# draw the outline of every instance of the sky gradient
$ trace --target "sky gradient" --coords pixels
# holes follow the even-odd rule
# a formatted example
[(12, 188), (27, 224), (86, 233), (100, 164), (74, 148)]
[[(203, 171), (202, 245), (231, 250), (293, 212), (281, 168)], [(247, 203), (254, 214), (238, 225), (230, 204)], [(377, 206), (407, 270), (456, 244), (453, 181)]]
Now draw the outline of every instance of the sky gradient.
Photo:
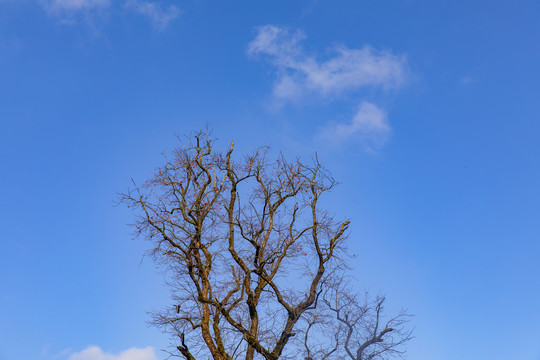
[(164, 360), (168, 337), (146, 324), (147, 312), (167, 304), (168, 293), (152, 260), (142, 257), (149, 244), (132, 239), (130, 210), (113, 205), (134, 180), (142, 184), (162, 162), (162, 152), (172, 151), (178, 143), (175, 137), (210, 125), (223, 148), (233, 139), (239, 155), (264, 144), (289, 156), (310, 157), (315, 151), (340, 184), (326, 202), (338, 217), (351, 219), (350, 250), (358, 256), (351, 264), (359, 289), (387, 295), (390, 310), (405, 308), (414, 315), (415, 338), (408, 346), (408, 360), (540, 360), (540, 188), (540, 41), (540, 4), (536, 1), (464, 1), (412, 0), (395, 1), (317, 0), (282, 1), (50, 0), (0, 0), (0, 145), (2, 204), (0, 208), (0, 360)]

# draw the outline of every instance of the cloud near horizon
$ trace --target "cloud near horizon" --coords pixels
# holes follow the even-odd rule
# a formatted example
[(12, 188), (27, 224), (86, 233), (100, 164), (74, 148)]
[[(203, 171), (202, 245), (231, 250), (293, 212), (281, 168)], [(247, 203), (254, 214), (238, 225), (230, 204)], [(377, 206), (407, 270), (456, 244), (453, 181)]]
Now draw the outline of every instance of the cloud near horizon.
[(108, 353), (104, 353), (103, 350), (96, 346), (91, 346), (78, 353), (74, 353), (69, 356), (68, 360), (157, 360), (157, 358), (152, 347), (140, 348), (132, 348), (124, 351), (116, 355)]

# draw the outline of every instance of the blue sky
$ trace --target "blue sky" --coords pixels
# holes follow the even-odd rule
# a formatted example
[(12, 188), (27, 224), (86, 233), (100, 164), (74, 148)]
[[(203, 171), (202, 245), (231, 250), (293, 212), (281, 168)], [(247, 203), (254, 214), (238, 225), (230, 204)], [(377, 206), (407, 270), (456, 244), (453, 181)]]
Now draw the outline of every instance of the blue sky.
[(359, 289), (388, 295), (391, 310), (404, 307), (414, 314), (415, 338), (408, 346), (408, 359), (421, 360), (446, 359), (540, 360), (540, 241), (540, 147), (538, 141), (540, 130), (540, 4), (535, 1), (359, 1), (333, 0), (277, 1), (55, 0), (0, 0), (0, 155), (1, 163), (0, 360), (151, 360), (164, 358), (167, 337), (148, 325), (146, 312), (166, 304), (168, 295), (159, 272), (149, 259), (140, 260), (148, 244), (132, 239), (127, 225), (133, 216), (126, 208), (112, 206), (119, 192), (126, 191), (132, 177), (142, 183), (162, 161), (161, 153), (177, 146), (176, 136), (211, 125), (223, 146), (234, 138), (239, 154), (266, 144), (289, 155), (309, 156), (315, 151), (341, 184), (328, 203), (338, 216), (351, 219), (350, 250), (358, 255), (352, 265)]

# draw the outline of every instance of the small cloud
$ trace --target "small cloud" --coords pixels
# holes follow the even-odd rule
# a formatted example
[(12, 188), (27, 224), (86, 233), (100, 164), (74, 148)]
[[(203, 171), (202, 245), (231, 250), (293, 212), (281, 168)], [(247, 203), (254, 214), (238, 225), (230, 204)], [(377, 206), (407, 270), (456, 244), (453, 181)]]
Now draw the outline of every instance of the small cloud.
[(257, 29), (257, 34), (254, 40), (248, 46), (248, 56), (264, 56), (277, 70), (277, 77), (273, 91), (274, 97), (280, 100), (296, 100), (308, 94), (314, 94), (324, 97), (334, 97), (348, 91), (353, 91), (368, 86), (387, 88), (399, 87), (405, 80), (406, 74), (405, 67), (406, 59), (402, 56), (398, 56), (386, 51), (378, 51), (367, 45), (360, 49), (351, 49), (345, 46), (337, 46), (332, 49), (334, 55), (326, 60), (320, 60), (315, 56), (307, 55), (299, 43), (307, 37), (302, 31), (290, 31), (285, 28), (272, 25), (267, 25)]
[(384, 110), (369, 102), (363, 101), (353, 117), (347, 124), (334, 124), (321, 130), (319, 137), (327, 143), (335, 145), (351, 139), (355, 139), (359, 141), (365, 146), (368, 151), (373, 152), (385, 143), (388, 139), (391, 133), (391, 128), (387, 120), (387, 115)]
[(159, 4), (154, 2), (134, 0), (126, 0), (126, 7), (148, 18), (152, 23), (154, 30), (161, 31), (167, 28), (170, 22), (180, 16), (182, 12), (177, 6), (173, 5), (164, 8)]
[(153, 350), (153, 348), (149, 347), (141, 349), (137, 348), (132, 348), (124, 351), (116, 355), (105, 353), (97, 346), (91, 346), (78, 353), (74, 353), (69, 356), (68, 360), (158, 360)]

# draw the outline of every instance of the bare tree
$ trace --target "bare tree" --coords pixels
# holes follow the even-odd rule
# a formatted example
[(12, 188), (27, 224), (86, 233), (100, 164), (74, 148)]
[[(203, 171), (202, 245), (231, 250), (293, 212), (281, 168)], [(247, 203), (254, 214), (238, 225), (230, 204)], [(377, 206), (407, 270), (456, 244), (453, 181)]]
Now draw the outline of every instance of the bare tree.
[(382, 324), (383, 298), (377, 299), (374, 304), (361, 304), (342, 286), (343, 273), (347, 269), (344, 259), (344, 242), (348, 234), (349, 221), (338, 221), (320, 207), (321, 198), (335, 186), (336, 182), (316, 158), (311, 162), (289, 161), (282, 155), (270, 161), (268, 148), (262, 147), (240, 160), (233, 159), (233, 142), (225, 154), (214, 149), (215, 141), (207, 131), (201, 131), (188, 138), (156, 171), (153, 177), (140, 187), (133, 183), (133, 188), (121, 196), (121, 200), (136, 210), (135, 234), (152, 241), (151, 255), (167, 271), (167, 283), (171, 290), (173, 305), (154, 315), (153, 323), (163, 328), (178, 340), (175, 345), (178, 351), (169, 354), (189, 360), (212, 359), (218, 360), (247, 359), (340, 359), (349, 357), (354, 360), (371, 359), (401, 353), (401, 345), (411, 337), (400, 328), (406, 320), (404, 313)]

